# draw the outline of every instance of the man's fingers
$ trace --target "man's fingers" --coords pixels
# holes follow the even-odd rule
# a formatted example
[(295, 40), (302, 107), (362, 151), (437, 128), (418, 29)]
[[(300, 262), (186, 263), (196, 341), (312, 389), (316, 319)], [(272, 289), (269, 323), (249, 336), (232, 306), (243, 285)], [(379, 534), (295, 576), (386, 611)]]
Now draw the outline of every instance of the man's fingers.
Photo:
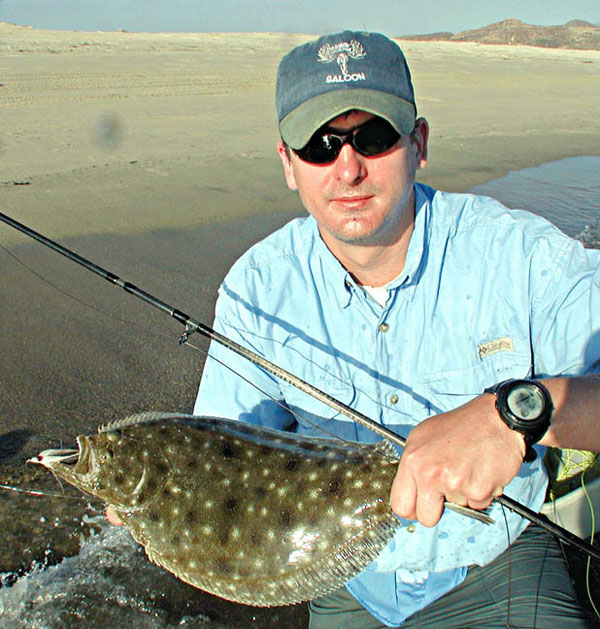
[(441, 517), (443, 512), (445, 499), (444, 495), (434, 491), (419, 491), (417, 498), (416, 516), (420, 523), (427, 527), (431, 527), (435, 526)]
[(416, 519), (416, 511), (417, 489), (416, 484), (412, 476), (404, 471), (400, 464), (391, 489), (390, 498), (390, 502), (392, 510), (396, 515), (406, 519)]

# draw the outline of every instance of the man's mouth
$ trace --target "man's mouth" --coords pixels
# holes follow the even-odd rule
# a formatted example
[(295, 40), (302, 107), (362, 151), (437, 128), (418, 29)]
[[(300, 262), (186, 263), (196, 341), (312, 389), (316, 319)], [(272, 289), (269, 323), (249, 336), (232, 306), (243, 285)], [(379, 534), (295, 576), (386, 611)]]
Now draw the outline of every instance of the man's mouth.
[(348, 208), (354, 209), (358, 209), (365, 206), (373, 197), (372, 195), (344, 195), (342, 196), (334, 197), (331, 202), (342, 205)]

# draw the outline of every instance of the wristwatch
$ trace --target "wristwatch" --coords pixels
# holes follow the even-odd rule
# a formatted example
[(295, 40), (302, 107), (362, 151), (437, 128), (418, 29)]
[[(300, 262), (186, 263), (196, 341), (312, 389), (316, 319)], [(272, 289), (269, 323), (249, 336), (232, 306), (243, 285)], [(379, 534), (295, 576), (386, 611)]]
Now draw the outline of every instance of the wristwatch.
[(500, 417), (508, 427), (519, 432), (524, 436), (526, 448), (524, 461), (529, 462), (535, 460), (536, 454), (532, 446), (540, 440), (550, 426), (553, 409), (552, 399), (548, 390), (539, 381), (520, 379), (508, 379), (484, 390), (488, 393), (496, 394), (495, 405)]

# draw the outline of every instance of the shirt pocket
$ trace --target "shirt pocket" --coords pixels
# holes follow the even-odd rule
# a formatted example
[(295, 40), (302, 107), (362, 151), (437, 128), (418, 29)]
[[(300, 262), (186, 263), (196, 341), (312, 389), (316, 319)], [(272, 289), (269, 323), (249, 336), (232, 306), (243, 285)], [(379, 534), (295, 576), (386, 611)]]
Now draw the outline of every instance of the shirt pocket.
[(429, 400), (431, 407), (431, 414), (436, 414), (454, 409), (464, 404), (481, 394), (487, 388), (501, 381), (513, 378), (527, 378), (531, 376), (531, 359), (529, 354), (502, 353), (481, 359), (477, 363), (440, 372), (430, 372), (421, 374), (420, 378), (423, 388), (423, 395)]

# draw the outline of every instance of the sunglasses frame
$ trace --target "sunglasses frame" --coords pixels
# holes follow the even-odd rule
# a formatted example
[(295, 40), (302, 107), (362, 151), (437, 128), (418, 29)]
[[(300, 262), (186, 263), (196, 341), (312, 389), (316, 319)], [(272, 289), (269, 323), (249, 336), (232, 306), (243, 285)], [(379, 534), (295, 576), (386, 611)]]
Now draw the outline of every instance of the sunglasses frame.
[[(301, 160), (311, 164), (320, 165), (326, 165), (335, 161), (345, 144), (349, 143), (357, 153), (366, 157), (373, 157), (378, 156), (388, 151), (397, 143), (401, 136), (388, 121), (378, 117), (371, 119), (352, 129), (345, 133), (324, 131), (324, 127), (316, 131), (306, 145), (300, 149), (291, 149)], [(390, 131), (390, 140), (394, 138), (393, 142), (384, 148), (373, 153), (363, 151), (356, 143), (356, 139), (360, 132), (375, 124)], [(326, 137), (327, 141), (332, 138), (342, 142), (336, 147), (332, 147), (333, 155), (324, 161), (307, 158), (310, 154), (310, 145), (316, 140), (323, 142)]]

